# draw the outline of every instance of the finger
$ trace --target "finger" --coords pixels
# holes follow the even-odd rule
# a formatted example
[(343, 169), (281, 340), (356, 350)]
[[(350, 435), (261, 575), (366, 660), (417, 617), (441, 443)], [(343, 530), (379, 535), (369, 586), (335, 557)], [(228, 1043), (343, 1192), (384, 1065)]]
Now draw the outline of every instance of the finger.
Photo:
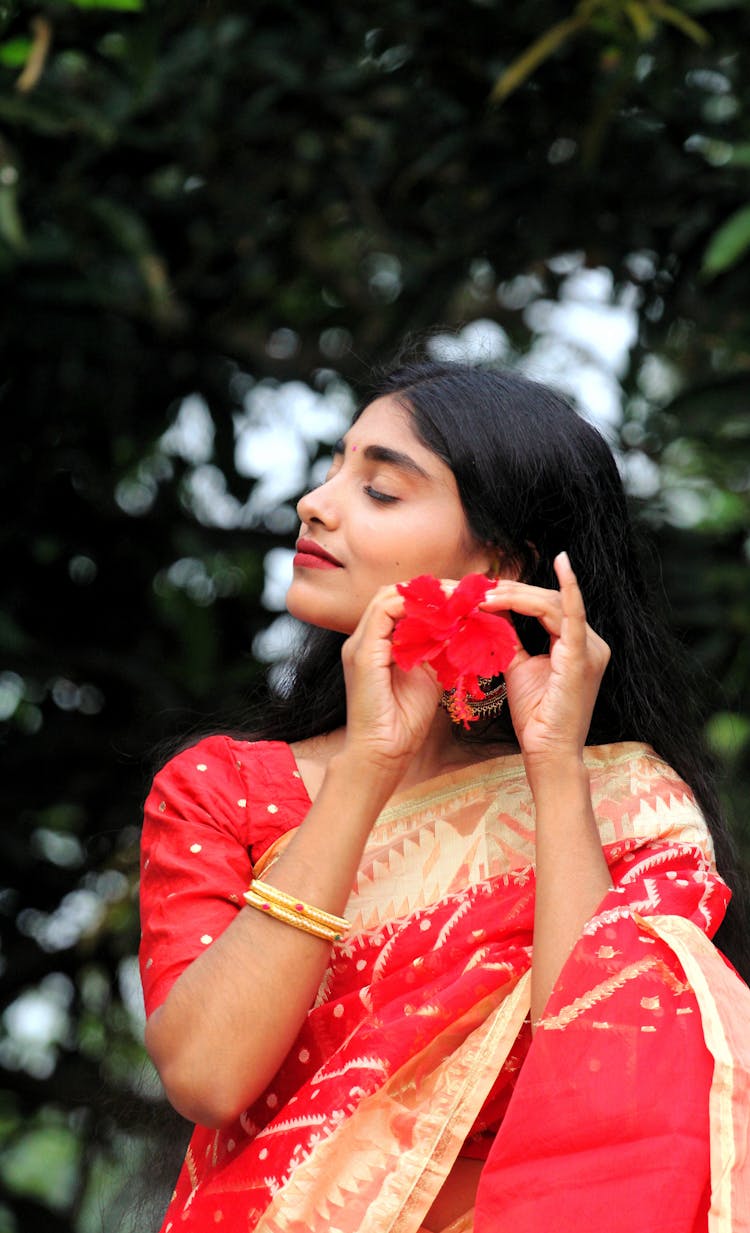
[(373, 618), (376, 620), (382, 616), (398, 619), (402, 616), (405, 608), (406, 601), (403, 595), (398, 592), (397, 584), (389, 584), (379, 589), (368, 604), (363, 615), (363, 622)]
[(350, 651), (371, 638), (378, 640), (389, 639), (396, 623), (404, 614), (405, 600), (394, 584), (380, 589), (370, 601), (362, 615), (356, 629), (347, 641)]
[(583, 651), (586, 647), (588, 631), (585, 607), (578, 583), (567, 553), (562, 551), (554, 560), (553, 564), (560, 586), (560, 601), (562, 616), (562, 632), (566, 643), (574, 650)]
[(561, 602), (563, 615), (563, 639), (569, 647), (587, 658), (594, 667), (602, 671), (610, 659), (610, 647), (587, 622), (585, 606), (582, 594), (567, 554), (563, 552), (555, 559), (554, 566), (560, 585)]
[(562, 615), (561, 596), (559, 591), (535, 587), (502, 579), (487, 595), (479, 605), (481, 609), (494, 612), (511, 611), (515, 613), (536, 618), (552, 636), (558, 636), (562, 625)]

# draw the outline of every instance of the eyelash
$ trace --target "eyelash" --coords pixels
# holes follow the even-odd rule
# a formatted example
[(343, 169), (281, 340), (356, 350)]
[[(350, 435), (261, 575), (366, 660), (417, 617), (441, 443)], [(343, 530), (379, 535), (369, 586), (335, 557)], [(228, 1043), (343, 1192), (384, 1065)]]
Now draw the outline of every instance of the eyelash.
[(364, 488), (365, 493), (373, 500), (380, 503), (387, 504), (396, 502), (399, 498), (380, 492), (367, 484)]
[[(371, 500), (384, 505), (399, 502), (400, 498), (384, 493), (370, 485), (364, 485), (363, 489), (365, 493)], [(323, 482), (324, 483), (333, 478), (338, 472), (338, 468), (328, 473)]]

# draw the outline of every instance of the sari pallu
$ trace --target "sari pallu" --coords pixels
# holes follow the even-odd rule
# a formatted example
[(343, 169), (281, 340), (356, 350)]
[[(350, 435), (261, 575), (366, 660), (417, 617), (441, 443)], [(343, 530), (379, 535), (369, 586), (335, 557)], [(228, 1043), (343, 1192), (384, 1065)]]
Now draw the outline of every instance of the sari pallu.
[(474, 1226), (478, 1233), (513, 1230), (624, 1228), (682, 1233), (750, 1229), (741, 1195), (750, 1191), (746, 1162), (749, 994), (705, 939), (721, 920), (728, 894), (713, 870), (710, 842), (692, 798), (673, 772), (640, 745), (587, 750), (594, 803), (615, 888), (586, 927), (558, 982), (532, 1045), (527, 1020), (533, 908), (533, 812), (520, 758), (504, 758), (442, 777), (396, 798), (374, 827), (347, 912), (355, 927), (334, 952), (316, 1004), (271, 1088), (232, 1126), (218, 1132), (196, 1129), (163, 1229), (258, 1229), (264, 1233), (385, 1233), (416, 1233), (471, 1130), (501, 1122), (480, 1183)]

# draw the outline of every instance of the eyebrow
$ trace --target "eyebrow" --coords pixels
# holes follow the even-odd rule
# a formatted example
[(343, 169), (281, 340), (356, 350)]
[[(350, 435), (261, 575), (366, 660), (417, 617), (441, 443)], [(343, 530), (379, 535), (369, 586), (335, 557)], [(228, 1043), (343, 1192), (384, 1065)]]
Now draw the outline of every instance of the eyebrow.
[[(430, 479), (430, 474), (409, 455), (386, 446), (378, 445), (369, 445), (362, 450), (362, 457), (369, 461), (384, 463), (421, 478)], [(343, 455), (345, 451), (345, 440), (341, 437), (335, 444), (333, 448), (334, 455)]]

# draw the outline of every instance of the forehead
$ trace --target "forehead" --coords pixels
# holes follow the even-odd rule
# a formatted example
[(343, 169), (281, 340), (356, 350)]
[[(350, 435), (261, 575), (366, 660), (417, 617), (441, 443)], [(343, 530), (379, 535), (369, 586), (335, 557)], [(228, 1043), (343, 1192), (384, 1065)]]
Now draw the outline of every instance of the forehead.
[(411, 411), (393, 396), (388, 395), (379, 398), (368, 404), (346, 434), (345, 439), (347, 448), (360, 450), (369, 446), (384, 446), (407, 454), (424, 470), (431, 476), (437, 479), (453, 478), (452, 473), (445, 463), (419, 439), (415, 431)]

